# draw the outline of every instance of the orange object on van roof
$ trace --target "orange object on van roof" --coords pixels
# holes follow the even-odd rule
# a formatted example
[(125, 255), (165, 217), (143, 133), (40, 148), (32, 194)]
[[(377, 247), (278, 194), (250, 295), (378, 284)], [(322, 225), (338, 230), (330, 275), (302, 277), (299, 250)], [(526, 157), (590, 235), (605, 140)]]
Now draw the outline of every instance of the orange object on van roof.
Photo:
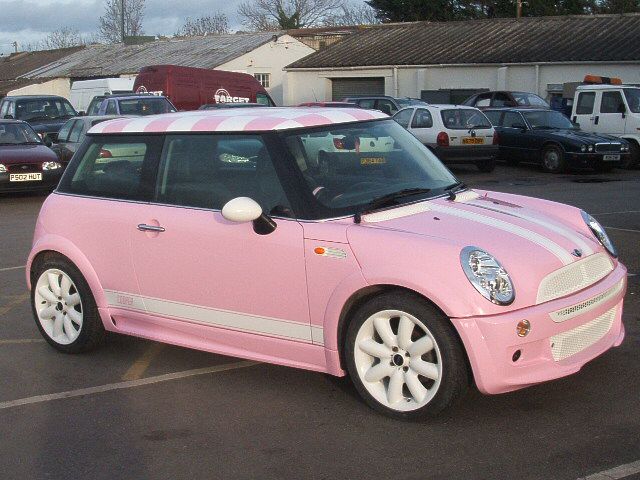
[(618, 85), (622, 85), (622, 79), (615, 77), (606, 77), (594, 75), (585, 75), (584, 82), (588, 84), (605, 84)]

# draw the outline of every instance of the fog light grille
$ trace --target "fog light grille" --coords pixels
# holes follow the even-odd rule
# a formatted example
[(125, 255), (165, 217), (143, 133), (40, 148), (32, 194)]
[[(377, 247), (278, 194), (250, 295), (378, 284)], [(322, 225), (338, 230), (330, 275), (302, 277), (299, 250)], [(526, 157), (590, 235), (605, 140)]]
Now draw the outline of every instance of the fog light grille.
[(550, 337), (550, 344), (553, 357), (555, 361), (563, 360), (580, 352), (594, 344), (608, 333), (612, 326), (616, 316), (616, 306), (602, 315), (591, 321), (573, 329), (554, 336)]

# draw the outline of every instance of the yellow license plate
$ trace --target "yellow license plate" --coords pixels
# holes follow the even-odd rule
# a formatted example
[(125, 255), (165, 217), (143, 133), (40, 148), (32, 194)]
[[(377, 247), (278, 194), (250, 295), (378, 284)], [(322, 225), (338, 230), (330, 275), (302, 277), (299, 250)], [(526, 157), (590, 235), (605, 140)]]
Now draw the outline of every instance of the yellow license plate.
[(462, 140), (462, 144), (467, 145), (471, 145), (484, 144), (484, 138), (478, 137), (463, 137)]

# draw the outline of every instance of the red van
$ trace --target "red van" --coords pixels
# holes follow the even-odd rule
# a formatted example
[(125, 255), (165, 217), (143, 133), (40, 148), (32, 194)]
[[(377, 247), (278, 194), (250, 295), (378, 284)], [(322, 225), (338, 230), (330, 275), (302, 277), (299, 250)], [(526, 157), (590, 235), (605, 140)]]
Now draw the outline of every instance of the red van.
[(135, 81), (133, 91), (137, 93), (151, 93), (167, 96), (179, 111), (196, 110), (204, 104), (221, 103), (259, 103), (271, 106), (275, 104), (263, 86), (251, 75), (242, 73), (169, 65), (157, 65), (142, 68)]

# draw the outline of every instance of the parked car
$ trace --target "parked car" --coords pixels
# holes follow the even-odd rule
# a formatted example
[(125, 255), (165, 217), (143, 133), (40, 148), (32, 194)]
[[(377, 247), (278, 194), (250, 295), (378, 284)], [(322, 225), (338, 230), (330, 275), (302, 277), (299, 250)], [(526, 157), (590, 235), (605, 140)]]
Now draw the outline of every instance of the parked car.
[(100, 107), (105, 99), (113, 98), (117, 97), (119, 98), (131, 96), (138, 96), (138, 94), (132, 93), (118, 93), (120, 94), (97, 95), (93, 97), (89, 104), (85, 113), (84, 114), (88, 116), (97, 116), (99, 111)]
[[(595, 219), (578, 208), (516, 195), (466, 189), (416, 138), (382, 113), (357, 109), (318, 109), (311, 120), (306, 109), (236, 109), (181, 113), (145, 119), (118, 119), (96, 125), (72, 160), (57, 189), (42, 205), (26, 270), (35, 322), (46, 341), (61, 352), (74, 353), (96, 347), (108, 330), (202, 350), (344, 376), (347, 372), (362, 397), (377, 410), (398, 418), (413, 419), (433, 414), (453, 403), (473, 382), (483, 393), (501, 393), (566, 376), (624, 340), (625, 331), (621, 320), (627, 273), (606, 233)], [(365, 152), (328, 152), (324, 165), (308, 160), (302, 140), (319, 133), (340, 138), (392, 138), (395, 149)], [(103, 150), (117, 148), (123, 155), (105, 157)]]
[(358, 108), (359, 106), (354, 102), (335, 101), (321, 102), (315, 101), (317, 102), (305, 102), (298, 105), (300, 107), (319, 107), (340, 108)]
[(560, 173), (569, 167), (592, 168), (603, 171), (607, 171), (622, 164), (629, 155), (629, 144), (625, 141), (610, 135), (588, 133), (579, 129), (565, 116), (557, 111), (545, 109), (492, 109), (484, 112), (496, 127), (500, 140), (500, 157), (514, 164), (520, 161), (530, 161), (541, 164), (545, 172)]
[(83, 116), (72, 118), (63, 125), (58, 134), (57, 142), (50, 147), (57, 154), (59, 159), (63, 162), (68, 163), (83, 141), (88, 130), (93, 126), (101, 122), (119, 117), (113, 116)]
[(394, 120), (412, 133), (423, 144), (433, 151), (439, 159), (448, 164), (459, 163), (466, 163), (475, 164), (480, 171), (487, 172), (493, 171), (498, 153), (498, 138), (490, 121), (479, 109), (452, 105), (429, 105), (425, 106), (404, 108), (394, 115)]
[(103, 99), (96, 115), (101, 116), (105, 115), (116, 116), (144, 116), (175, 112), (177, 110), (173, 105), (166, 97), (147, 94), (141, 94), (137, 95), (114, 96)]
[(344, 102), (355, 103), (359, 108), (379, 110), (390, 116), (394, 114), (402, 108), (414, 105), (427, 105), (426, 103), (418, 99), (408, 98), (396, 98), (384, 95), (364, 95), (360, 96), (352, 96), (344, 98), (340, 101)]
[(142, 68), (137, 76), (134, 87), (135, 93), (153, 93), (166, 96), (180, 111), (197, 110), (201, 105), (215, 103), (260, 103), (269, 106), (276, 106), (266, 90), (255, 77), (249, 74), (171, 65), (157, 65)]
[(629, 142), (631, 154), (622, 161), (622, 168), (631, 168), (640, 164), (640, 88), (628, 85), (604, 85), (584, 85), (577, 87), (571, 115), (572, 120), (580, 125), (581, 129), (587, 132), (612, 135), (625, 139)]
[(534, 108), (550, 108), (550, 104), (536, 94), (528, 92), (504, 91), (493, 91), (480, 93), (473, 95), (464, 101), (463, 105), (471, 106), (482, 109), (492, 107), (511, 107)]
[(199, 107), (198, 110), (211, 110), (225, 108), (243, 108), (264, 107), (268, 106), (264, 104), (254, 103), (209, 103), (211, 104), (206, 104)]
[(133, 92), (134, 78), (105, 78), (101, 79), (97, 79), (77, 81), (73, 82), (71, 87), (69, 99), (71, 103), (78, 112), (90, 115), (89, 108), (92, 102), (95, 97), (102, 97), (102, 99), (110, 95), (119, 95)]
[(47, 95), (26, 95), (22, 96), (8, 96), (3, 98), (0, 102), (0, 119), (15, 119), (27, 122), (43, 139), (48, 137), (51, 141), (55, 141), (59, 130), (66, 121), (72, 117), (77, 116), (77, 112), (65, 98), (59, 96)]
[(60, 179), (65, 164), (59, 161), (54, 152), (46, 146), (41, 138), (27, 122), (15, 120), (0, 120), (0, 192), (53, 189)]

